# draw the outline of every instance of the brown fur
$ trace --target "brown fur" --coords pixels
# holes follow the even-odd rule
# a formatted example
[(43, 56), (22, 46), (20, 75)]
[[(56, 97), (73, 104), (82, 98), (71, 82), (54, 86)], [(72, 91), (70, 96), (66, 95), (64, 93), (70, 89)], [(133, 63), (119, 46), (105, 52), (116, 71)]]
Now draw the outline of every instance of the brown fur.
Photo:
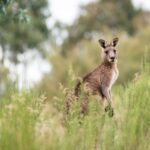
[[(114, 38), (110, 44), (107, 44), (104, 40), (100, 39), (99, 42), (102, 48), (103, 48), (102, 55), (102, 62), (99, 66), (89, 73), (85, 75), (82, 79), (82, 81), (78, 81), (75, 88), (75, 94), (78, 98), (79, 97), (80, 91), (80, 86), (83, 85), (84, 92), (88, 94), (87, 95), (89, 95), (89, 93), (93, 95), (98, 95), (102, 97), (102, 102), (104, 110), (105, 108), (105, 99), (106, 99), (112, 108), (111, 86), (112, 87), (118, 76), (117, 61), (116, 63), (117, 57), (117, 53), (115, 48), (116, 44), (117, 46), (118, 38)], [(87, 112), (87, 105), (88, 99), (86, 95), (85, 101), (84, 99), (82, 106), (82, 110), (83, 114), (86, 110)]]

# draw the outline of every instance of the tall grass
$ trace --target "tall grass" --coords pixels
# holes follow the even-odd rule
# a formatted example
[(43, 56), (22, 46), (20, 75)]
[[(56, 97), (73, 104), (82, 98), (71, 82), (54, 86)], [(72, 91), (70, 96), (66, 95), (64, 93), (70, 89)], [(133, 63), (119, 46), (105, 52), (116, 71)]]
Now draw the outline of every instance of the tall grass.
[[(3, 150), (96, 150), (146, 150), (150, 149), (150, 91), (150, 78), (149, 76), (150, 72), (146, 66), (142, 73), (139, 75), (125, 87), (117, 87), (113, 93), (115, 113), (114, 117), (111, 118), (101, 110), (101, 106), (100, 101), (91, 96), (89, 104), (88, 114), (83, 117), (80, 113), (80, 105), (82, 98), (78, 101), (74, 99), (71, 88), (74, 84), (74, 77), (69, 80), (68, 90), (61, 85), (57, 95), (54, 98), (54, 102), (52, 105), (44, 95), (39, 96), (33, 92), (11, 93), (9, 97), (1, 99), (0, 108), (0, 149)], [(72, 100), (72, 105), (70, 115), (65, 115), (64, 101), (66, 92)], [(70, 71), (71, 77), (72, 75), (72, 71)]]

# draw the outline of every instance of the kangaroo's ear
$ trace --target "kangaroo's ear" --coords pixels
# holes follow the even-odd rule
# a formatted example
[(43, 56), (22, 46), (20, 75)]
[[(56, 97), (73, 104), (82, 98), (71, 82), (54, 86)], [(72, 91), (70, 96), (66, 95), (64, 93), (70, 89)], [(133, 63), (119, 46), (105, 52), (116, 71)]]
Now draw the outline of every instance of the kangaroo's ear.
[(99, 42), (102, 48), (106, 48), (106, 41), (102, 39), (99, 39)]
[(118, 44), (119, 38), (117, 37), (113, 39), (111, 45), (114, 47)]

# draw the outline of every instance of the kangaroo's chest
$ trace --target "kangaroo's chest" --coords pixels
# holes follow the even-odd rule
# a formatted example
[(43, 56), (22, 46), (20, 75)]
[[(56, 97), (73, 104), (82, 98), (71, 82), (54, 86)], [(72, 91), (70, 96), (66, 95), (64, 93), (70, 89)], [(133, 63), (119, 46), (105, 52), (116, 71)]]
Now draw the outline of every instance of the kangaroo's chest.
[(118, 77), (119, 73), (117, 68), (115, 68), (115, 69), (111, 71), (110, 85), (108, 86), (111, 88), (113, 84), (114, 84)]
[(87, 75), (84, 79), (84, 91), (92, 91), (92, 93), (96, 91), (99, 91), (99, 87), (103, 86), (102, 85), (108, 88), (109, 89), (111, 89), (112, 85), (114, 84), (118, 77), (119, 72), (118, 71), (117, 67), (112, 68), (103, 66), (102, 67), (96, 70), (90, 74)]

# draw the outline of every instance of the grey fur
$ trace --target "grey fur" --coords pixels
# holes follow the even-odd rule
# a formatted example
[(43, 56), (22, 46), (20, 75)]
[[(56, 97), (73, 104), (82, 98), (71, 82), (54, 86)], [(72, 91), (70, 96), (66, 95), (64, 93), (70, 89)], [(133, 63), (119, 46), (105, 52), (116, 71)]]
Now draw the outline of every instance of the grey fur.
[[(75, 88), (75, 94), (78, 98), (80, 91), (80, 86), (83, 85), (83, 90), (84, 88), (85, 93), (94, 95), (98, 95), (102, 97), (103, 102), (105, 102), (105, 98), (111, 106), (112, 108), (112, 103), (111, 88), (112, 86), (115, 82), (118, 77), (119, 71), (118, 73), (117, 62), (118, 55), (117, 57), (117, 52), (116, 48), (115, 48), (117, 44), (119, 39), (118, 38), (114, 38), (110, 44), (107, 44), (107, 42), (105, 40), (101, 39), (99, 41), (101, 47), (103, 48), (102, 53), (102, 61), (100, 65), (92, 71), (84, 76), (82, 79), (82, 81), (78, 81), (78, 82)], [(85, 107), (84, 109), (86, 109)]]

